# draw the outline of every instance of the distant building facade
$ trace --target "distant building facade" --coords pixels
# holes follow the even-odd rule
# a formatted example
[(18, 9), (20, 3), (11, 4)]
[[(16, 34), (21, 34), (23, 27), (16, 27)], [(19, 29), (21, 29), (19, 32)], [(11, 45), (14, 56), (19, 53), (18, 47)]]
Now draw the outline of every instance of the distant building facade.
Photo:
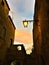
[(49, 65), (49, 23), (48, 25), (49, 21), (49, 5), (48, 7), (49, 3), (48, 5), (49, 1), (47, 0), (40, 0), (42, 1), (38, 0), (34, 0), (36, 1), (35, 6), (35, 11), (34, 18), (34, 22), (33, 27), (34, 25), (33, 29), (34, 28), (33, 34), (34, 40), (34, 47), (36, 59), (36, 65)]
[(20, 44), (16, 45), (10, 46), (12, 47), (8, 49), (6, 56), (5, 65), (35, 65), (35, 61), (34, 50), (30, 55), (26, 54), (25, 48), (24, 48), (23, 44)]
[(11, 18), (10, 19), (10, 15), (9, 17), (8, 14), (10, 9), (8, 5), (6, 0), (0, 0), (0, 65), (3, 65), (5, 59), (7, 48), (9, 48), (13, 43), (14, 39), (15, 27)]
[(9, 48), (6, 54), (6, 56), (5, 65), (12, 65), (10, 64), (19, 65), (24, 65), (24, 61), (26, 56), (26, 52), (24, 47), (21, 43), (21, 45), (14, 45), (10, 47), (12, 48)]

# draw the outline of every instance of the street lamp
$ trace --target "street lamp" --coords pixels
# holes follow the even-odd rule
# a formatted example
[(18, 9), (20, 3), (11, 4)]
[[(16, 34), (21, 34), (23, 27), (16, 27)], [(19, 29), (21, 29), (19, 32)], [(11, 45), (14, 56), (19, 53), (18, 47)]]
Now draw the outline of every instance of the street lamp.
[(20, 50), (21, 50), (21, 46), (18, 46), (17, 49)]
[(24, 27), (28, 27), (28, 21), (26, 20), (24, 21), (23, 22)]
[(23, 23), (24, 27), (28, 27), (28, 22), (33, 22), (33, 20), (24, 20)]

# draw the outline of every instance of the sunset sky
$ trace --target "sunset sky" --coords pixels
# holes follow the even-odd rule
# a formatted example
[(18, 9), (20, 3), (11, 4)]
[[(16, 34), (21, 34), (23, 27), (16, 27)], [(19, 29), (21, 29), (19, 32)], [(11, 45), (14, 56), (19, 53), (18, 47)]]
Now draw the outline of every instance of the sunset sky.
[(14, 45), (15, 44), (23, 44), (25, 47), (25, 49), (32, 48), (33, 42), (33, 31), (32, 33), (33, 27), (33, 21), (30, 23), (30, 21), (27, 28), (24, 28), (23, 23), (23, 22), (25, 19), (28, 20), (33, 20), (34, 13), (34, 10), (35, 0), (7, 0), (8, 3), (10, 8), (9, 14), (11, 17), (16, 28), (15, 33)]

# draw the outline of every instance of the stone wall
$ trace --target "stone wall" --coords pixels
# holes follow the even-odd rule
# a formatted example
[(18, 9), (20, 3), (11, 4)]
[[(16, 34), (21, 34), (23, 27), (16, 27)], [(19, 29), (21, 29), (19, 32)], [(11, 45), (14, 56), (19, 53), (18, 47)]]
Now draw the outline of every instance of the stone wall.
[[(34, 46), (35, 46), (35, 56), (37, 55), (38, 57), (37, 58), (39, 57), (38, 61), (37, 62), (39, 63), (39, 65), (41, 64), (42, 61), (43, 65), (49, 65), (49, 6), (48, 6), (48, 3), (49, 1), (48, 0), (42, 0), (40, 1), (40, 0), (36, 0), (36, 4), (35, 4), (35, 15), (34, 15), (34, 19), (35, 21), (34, 21)], [(39, 29), (40, 29), (40, 32), (39, 32)], [(40, 24), (39, 23), (40, 23)], [(39, 25), (38, 25), (39, 24)], [(39, 36), (38, 36), (39, 35)], [(40, 60), (40, 61), (39, 60)], [(38, 64), (37, 65), (38, 65)]]
[(9, 11), (9, 9), (6, 5), (6, 4), (5, 0), (0, 0), (0, 65), (2, 65), (5, 59), (6, 55), (7, 48), (9, 48), (12, 43), (13, 45), (14, 38), (15, 28), (12, 21), (11, 20), (8, 15)]

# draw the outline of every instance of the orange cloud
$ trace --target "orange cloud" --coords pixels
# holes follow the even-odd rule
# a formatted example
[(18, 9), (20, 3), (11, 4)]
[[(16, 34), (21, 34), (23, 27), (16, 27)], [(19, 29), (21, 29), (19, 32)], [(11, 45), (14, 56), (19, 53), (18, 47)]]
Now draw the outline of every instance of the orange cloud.
[(33, 41), (31, 33), (27, 31), (23, 30), (15, 30), (15, 37), (14, 41), (22, 43), (28, 44), (32, 43), (32, 39)]

